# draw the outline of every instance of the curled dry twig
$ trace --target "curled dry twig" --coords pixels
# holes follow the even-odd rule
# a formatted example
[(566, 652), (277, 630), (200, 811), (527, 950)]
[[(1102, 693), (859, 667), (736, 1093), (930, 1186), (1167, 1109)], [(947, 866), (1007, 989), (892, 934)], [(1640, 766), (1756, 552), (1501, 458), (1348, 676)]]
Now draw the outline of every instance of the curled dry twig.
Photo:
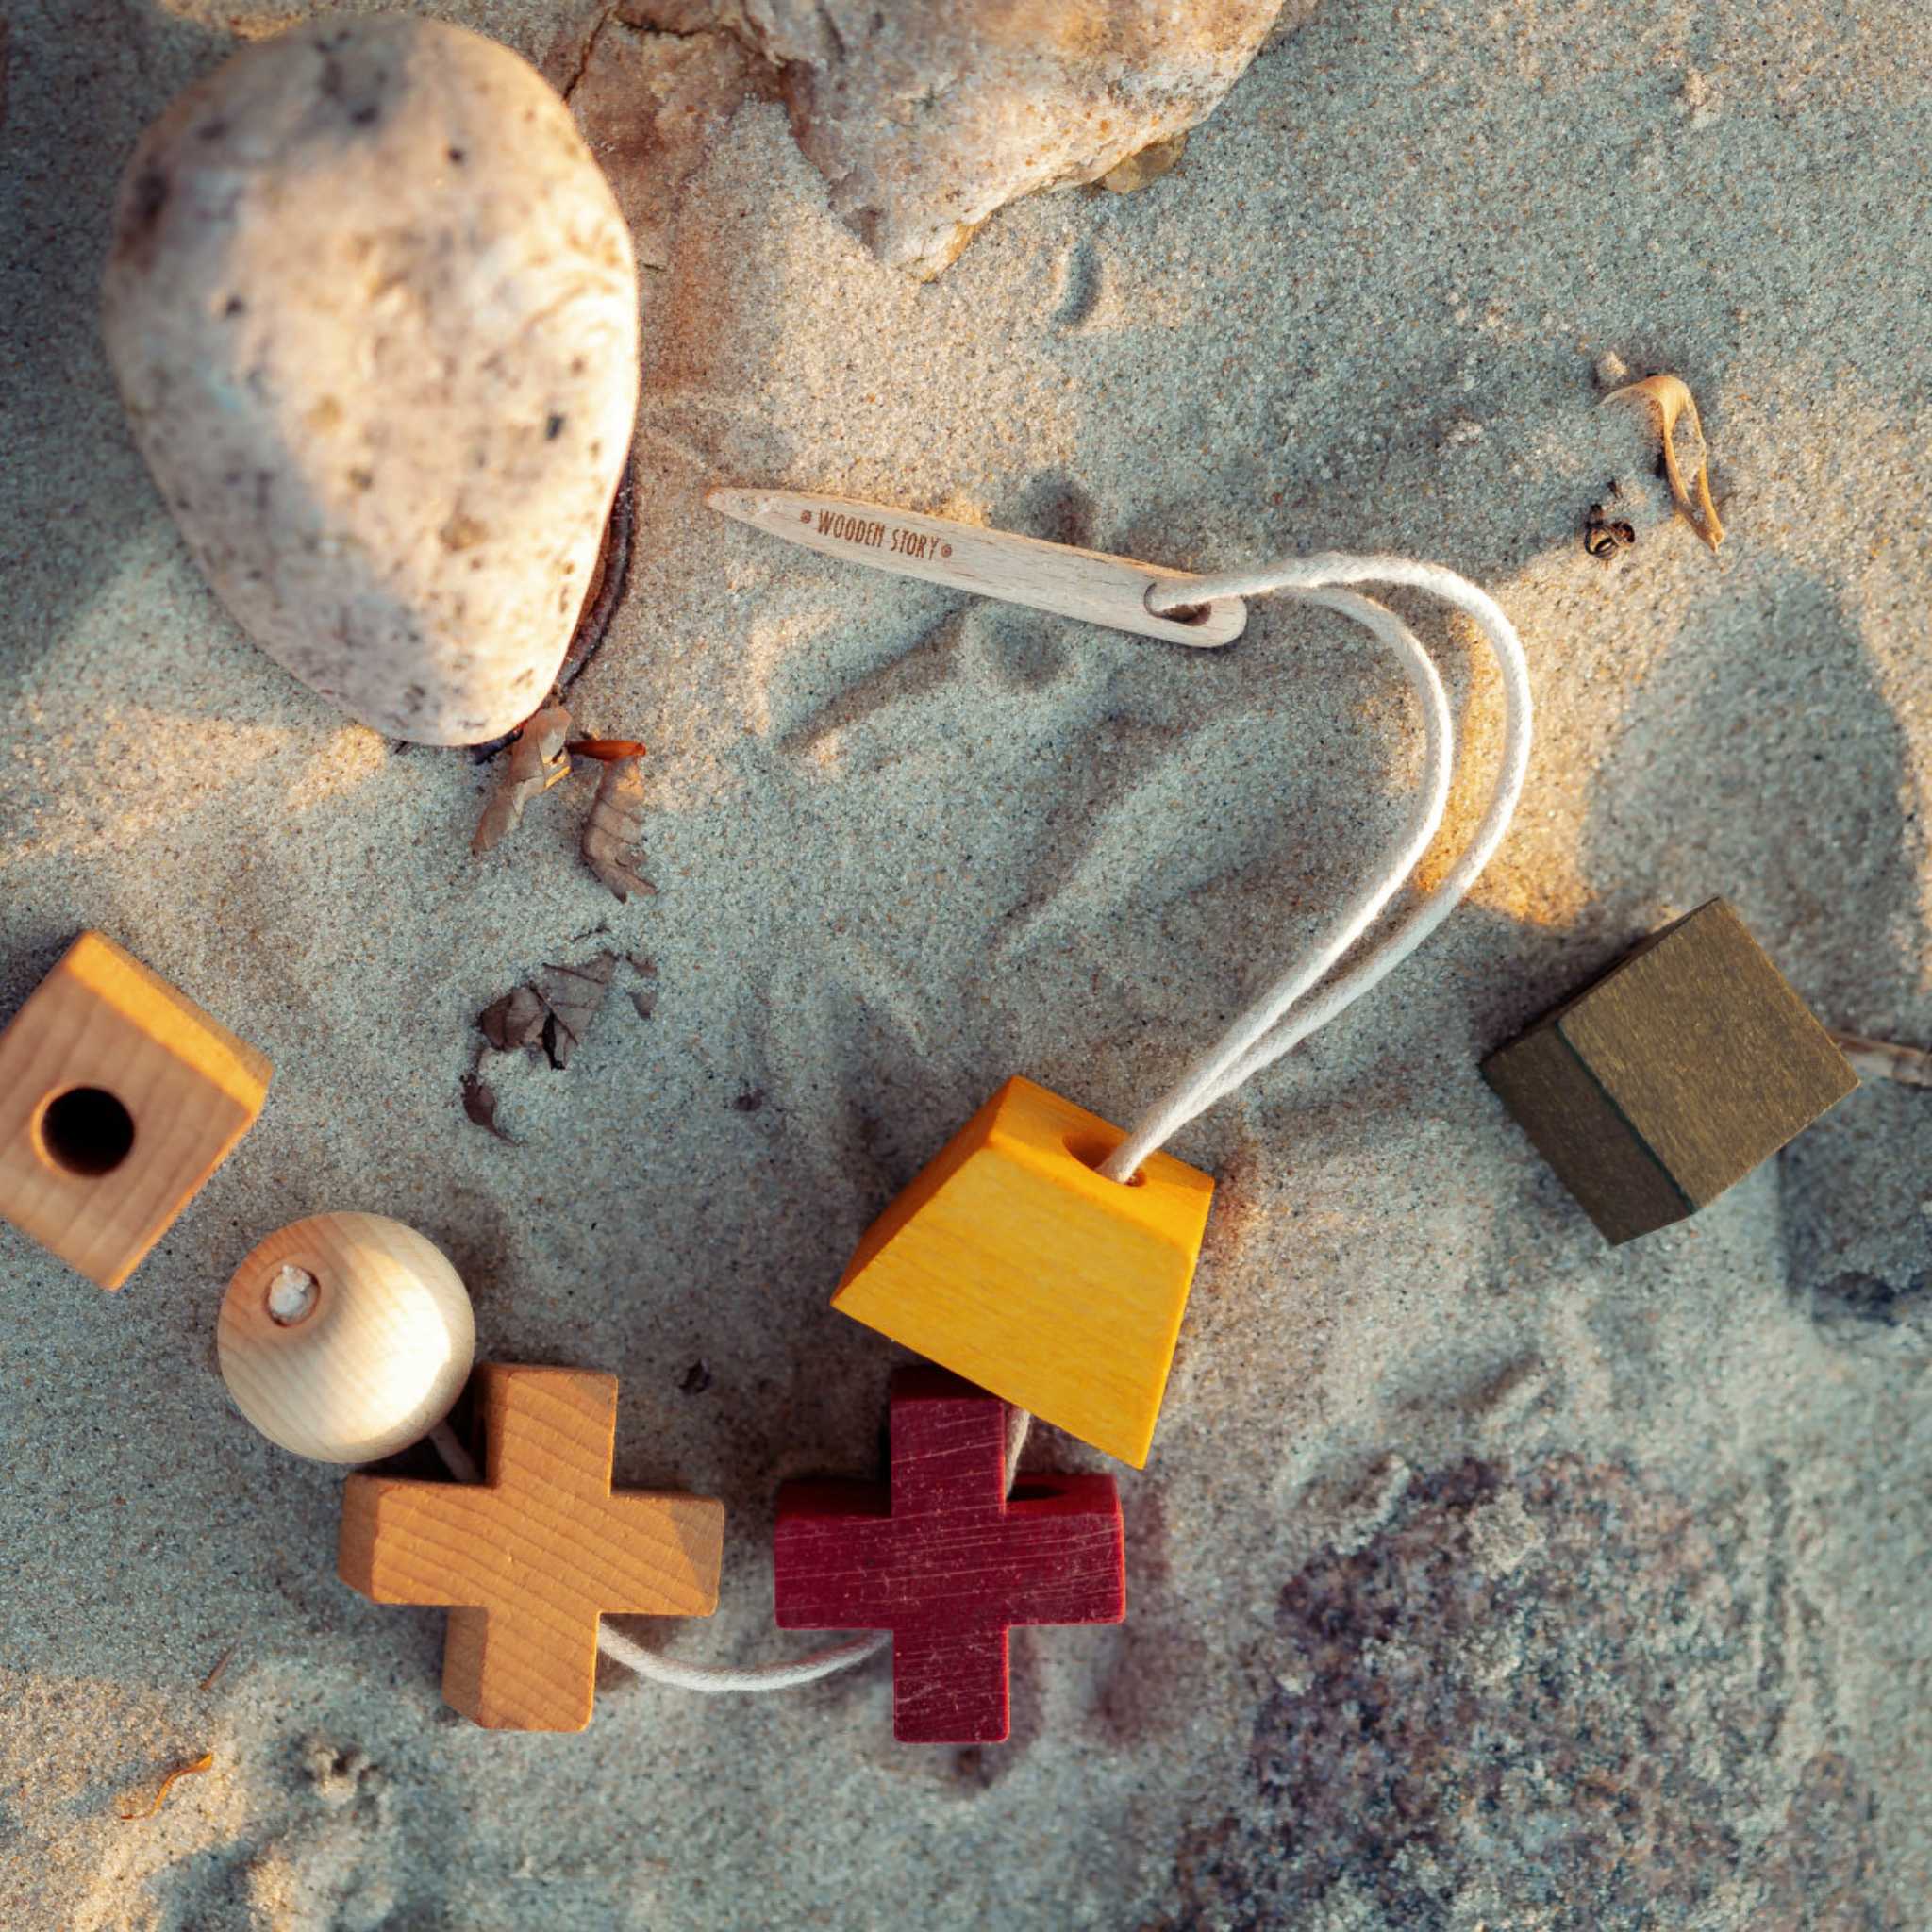
[(214, 1754), (209, 1750), (193, 1761), (178, 1766), (168, 1772), (161, 1781), (151, 1804), (145, 1811), (122, 1812), (118, 1814), (122, 1822), (141, 1822), (155, 1816), (177, 1781), (185, 1777), (208, 1773), (213, 1769)]
[(1703, 449), (1703, 434), (1696, 404), (1687, 385), (1674, 375), (1657, 375), (1611, 391), (1603, 401), (1636, 399), (1646, 403), (1656, 410), (1660, 427), (1665, 475), (1677, 510), (1714, 552), (1722, 541), (1724, 534), (1709, 491), (1707, 459), (1701, 454), (1693, 482), (1687, 488), (1676, 455), (1674, 434), (1679, 419), (1685, 417)]
[(473, 839), (472, 855), (479, 856), (491, 850), (518, 824), (529, 800), (568, 775), (571, 761), (564, 748), (571, 723), (570, 712), (558, 705), (540, 711), (527, 721), (512, 744), (509, 762), (489, 800)]

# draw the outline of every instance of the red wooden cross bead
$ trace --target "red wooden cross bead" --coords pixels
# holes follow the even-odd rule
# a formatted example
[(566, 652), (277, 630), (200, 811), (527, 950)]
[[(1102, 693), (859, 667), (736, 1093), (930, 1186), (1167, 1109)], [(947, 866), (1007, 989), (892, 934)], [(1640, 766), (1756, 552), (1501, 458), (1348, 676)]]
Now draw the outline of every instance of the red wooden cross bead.
[(1027, 1476), (1007, 1495), (1005, 1451), (1007, 1404), (943, 1370), (915, 1367), (895, 1373), (891, 1395), (891, 1487), (832, 1480), (787, 1483), (778, 1495), (774, 1554), (776, 1623), (787, 1629), (890, 1629), (893, 1638), (894, 1736), (904, 1742), (997, 1743), (1008, 1736), (1008, 1626), (1120, 1623), (1125, 1615), (1123, 1523), (1115, 1483), (1105, 1475)]

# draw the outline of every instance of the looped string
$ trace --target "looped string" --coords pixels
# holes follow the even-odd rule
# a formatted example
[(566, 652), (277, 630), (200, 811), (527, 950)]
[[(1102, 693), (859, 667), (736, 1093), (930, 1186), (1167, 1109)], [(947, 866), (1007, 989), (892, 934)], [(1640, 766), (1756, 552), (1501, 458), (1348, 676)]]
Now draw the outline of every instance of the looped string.
[(1424, 729), (1429, 733), (1423, 798), (1385, 868), (1358, 891), (1320, 942), (1289, 965), (1131, 1125), (1127, 1137), (1099, 1170), (1108, 1177), (1124, 1183), (1174, 1134), (1374, 988), (1428, 938), (1458, 904), (1506, 836), (1524, 783), (1531, 741), (1532, 704), (1525, 654), (1509, 618), (1488, 593), (1450, 569), (1391, 556), (1324, 553), (1257, 568), (1152, 586), (1145, 601), (1158, 615), (1219, 598), (1282, 592), (1349, 614), (1394, 650), (1421, 693), (1425, 691), (1414, 666), (1422, 649), (1395, 614), (1373, 600), (1338, 587), (1373, 580), (1428, 590), (1468, 615), (1482, 632), (1501, 671), (1505, 704), (1505, 734), (1500, 767), (1488, 807), (1464, 854), (1434, 891), (1414, 906), (1367, 955), (1302, 1007), (1297, 1005), (1361, 938), (1417, 866), (1440, 826), (1454, 752), (1453, 727), (1432, 665), (1427, 674), (1437, 700), (1424, 696)]
[[(1145, 601), (1158, 615), (1218, 598), (1281, 592), (1349, 615), (1391, 649), (1421, 702), (1424, 736), (1424, 780), (1409, 819), (1384, 867), (1358, 891), (1320, 942), (1288, 967), (1138, 1120), (1100, 1173), (1124, 1183), (1174, 1134), (1373, 988), (1430, 936), (1459, 902), (1505, 837), (1524, 786), (1531, 738), (1531, 701), (1525, 655), (1509, 619), (1486, 592), (1447, 568), (1392, 557), (1326, 553), (1246, 571), (1152, 586)], [(1504, 753), (1491, 801), (1467, 849), (1436, 889), (1408, 911), (1361, 960), (1302, 1006), (1297, 1005), (1360, 939), (1407, 880), (1441, 827), (1454, 763), (1454, 726), (1440, 673), (1406, 624), (1390, 608), (1345, 587), (1366, 581), (1395, 583), (1432, 591), (1471, 617), (1485, 636), (1501, 669), (1506, 708)], [(813, 1681), (879, 1656), (891, 1643), (890, 1632), (875, 1632), (791, 1659), (757, 1666), (702, 1666), (674, 1662), (600, 1623), (598, 1643), (604, 1654), (644, 1677), (705, 1694), (779, 1690)], [(478, 1481), (476, 1465), (446, 1424), (438, 1424), (430, 1438), (455, 1478)], [(1031, 1419), (1024, 1409), (1008, 1408), (1007, 1487), (1010, 1492)]]
[[(877, 1631), (791, 1659), (755, 1666), (707, 1666), (680, 1662), (645, 1648), (600, 1619), (597, 1646), (609, 1658), (649, 1679), (703, 1694), (774, 1691), (804, 1685), (862, 1662), (884, 1651), (891, 1641), (890, 1631)], [(460, 1482), (478, 1482), (482, 1472), (445, 1421), (432, 1428), (429, 1438), (452, 1475)], [(1006, 1488), (1010, 1492), (1032, 1419), (1026, 1411), (1008, 1407), (1005, 1453)]]

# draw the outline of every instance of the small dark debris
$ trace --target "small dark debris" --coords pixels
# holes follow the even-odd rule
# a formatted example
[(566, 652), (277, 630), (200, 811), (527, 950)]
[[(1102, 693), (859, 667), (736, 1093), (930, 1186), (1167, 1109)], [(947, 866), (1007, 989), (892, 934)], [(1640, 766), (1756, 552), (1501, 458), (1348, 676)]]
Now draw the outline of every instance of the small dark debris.
[(731, 1103), (735, 1110), (747, 1114), (755, 1113), (762, 1108), (768, 1096), (763, 1089), (755, 1087), (736, 1096)]
[(1587, 554), (1607, 563), (1614, 561), (1623, 551), (1634, 545), (1636, 535), (1633, 525), (1627, 521), (1610, 516), (1601, 503), (1591, 507), (1585, 516), (1582, 536), (1583, 544)]
[(644, 990), (633, 990), (629, 997), (640, 1019), (649, 1020), (655, 1013), (657, 999), (656, 992)]
[(714, 1377), (702, 1359), (691, 1362), (679, 1379), (678, 1388), (687, 1394), (699, 1394), (709, 1389), (713, 1383)]
[(547, 420), (545, 435), (547, 441), (555, 441), (563, 431), (567, 419), (563, 413), (551, 413)]

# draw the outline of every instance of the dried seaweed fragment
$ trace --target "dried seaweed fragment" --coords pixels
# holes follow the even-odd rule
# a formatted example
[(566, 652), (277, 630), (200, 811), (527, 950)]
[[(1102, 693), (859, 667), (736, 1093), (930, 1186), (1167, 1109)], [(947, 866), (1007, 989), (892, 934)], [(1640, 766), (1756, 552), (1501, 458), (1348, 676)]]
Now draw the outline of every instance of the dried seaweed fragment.
[(625, 757), (606, 764), (581, 842), (582, 857), (593, 874), (623, 903), (634, 892), (655, 894), (657, 888), (636, 870), (641, 857), (645, 807), (644, 785), (637, 758)]
[[(1714, 552), (1723, 541), (1724, 531), (1709, 491), (1707, 460), (1697, 406), (1687, 385), (1674, 375), (1657, 375), (1611, 391), (1603, 401), (1637, 399), (1646, 402), (1656, 410), (1660, 429), (1664, 472), (1676, 509)], [(1682, 418), (1696, 439), (1698, 456), (1694, 478), (1687, 489), (1675, 445), (1676, 425)]]
[(1932, 1088), (1932, 1054), (1902, 1044), (1828, 1029), (1833, 1040), (1861, 1079), (1882, 1078), (1911, 1087)]
[(472, 854), (479, 857), (493, 848), (518, 824), (529, 800), (567, 776), (571, 762), (564, 747), (571, 723), (570, 711), (558, 705), (540, 711), (527, 721), (511, 745), (509, 760), (486, 806), (472, 841)]
[(212, 1770), (214, 1763), (213, 1751), (208, 1751), (196, 1759), (170, 1770), (162, 1779), (151, 1804), (145, 1811), (125, 1812), (117, 1814), (123, 1822), (142, 1822), (156, 1815), (175, 1783), (184, 1777), (204, 1774)]
[(608, 994), (617, 961), (617, 954), (605, 950), (581, 965), (547, 965), (537, 989), (550, 1013), (544, 1031), (544, 1043), (553, 1066), (559, 1069), (567, 1068), (572, 1052), (580, 1044)]

